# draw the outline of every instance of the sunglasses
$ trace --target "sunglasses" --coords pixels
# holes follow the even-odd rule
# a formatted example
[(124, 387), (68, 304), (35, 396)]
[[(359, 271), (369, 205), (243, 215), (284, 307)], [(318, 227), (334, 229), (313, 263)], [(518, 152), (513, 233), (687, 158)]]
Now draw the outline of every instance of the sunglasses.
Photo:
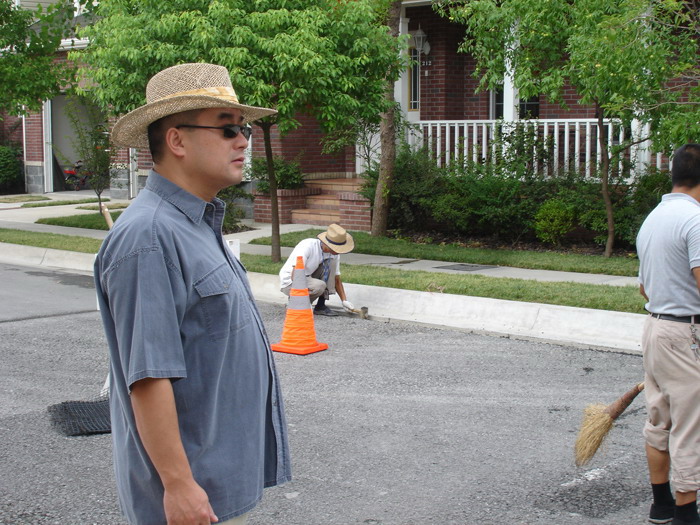
[(210, 126), (192, 125), (183, 124), (175, 126), (176, 129), (185, 128), (210, 129), (218, 129), (223, 131), (223, 135), (225, 139), (232, 139), (238, 136), (239, 133), (243, 135), (248, 141), (252, 134), (252, 128), (248, 126), (243, 126), (235, 124), (229, 124), (222, 126)]

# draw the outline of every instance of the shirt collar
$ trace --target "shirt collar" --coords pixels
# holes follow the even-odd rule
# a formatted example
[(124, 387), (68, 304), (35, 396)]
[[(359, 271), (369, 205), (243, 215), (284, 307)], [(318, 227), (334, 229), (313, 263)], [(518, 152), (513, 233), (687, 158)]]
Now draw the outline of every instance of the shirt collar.
[(662, 201), (679, 200), (686, 200), (690, 202), (699, 207), (700, 207), (700, 203), (696, 199), (685, 193), (681, 192), (673, 192), (675, 193), (670, 193), (662, 195)]
[(216, 210), (225, 207), (224, 202), (215, 197), (212, 202), (208, 203), (183, 189), (169, 180), (159, 174), (155, 170), (150, 170), (145, 188), (155, 193), (178, 209), (194, 223), (198, 224), (202, 221), (207, 205), (213, 204)]

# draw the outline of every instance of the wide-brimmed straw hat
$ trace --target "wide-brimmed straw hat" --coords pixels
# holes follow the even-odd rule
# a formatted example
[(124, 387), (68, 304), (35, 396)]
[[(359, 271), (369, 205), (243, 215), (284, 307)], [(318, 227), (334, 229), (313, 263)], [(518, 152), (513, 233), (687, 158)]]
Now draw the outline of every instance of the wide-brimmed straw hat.
[(147, 103), (123, 116), (117, 121), (112, 131), (112, 139), (115, 144), (122, 147), (148, 148), (147, 128), (150, 124), (166, 116), (191, 110), (223, 107), (239, 109), (246, 123), (254, 121), (277, 112), (273, 109), (244, 105), (240, 103), (232, 86), (228, 70), (222, 66), (204, 63), (191, 63), (173, 66), (163, 70), (153, 76), (147, 84), (146, 93)]
[(335, 252), (341, 254), (351, 252), (354, 248), (354, 241), (351, 235), (343, 228), (337, 224), (331, 224), (328, 228), (326, 232), (322, 233), (317, 236), (320, 240)]

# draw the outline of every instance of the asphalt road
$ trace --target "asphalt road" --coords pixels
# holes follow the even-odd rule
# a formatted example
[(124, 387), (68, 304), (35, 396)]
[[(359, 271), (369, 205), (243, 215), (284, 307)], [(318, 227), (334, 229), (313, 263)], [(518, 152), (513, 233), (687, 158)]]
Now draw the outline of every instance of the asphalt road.
[[(573, 465), (573, 446), (585, 405), (594, 402), (609, 403), (643, 378), (641, 356), (569, 348), (557, 345), (500, 338), (408, 324), (339, 317), (316, 319), (317, 339), (330, 345), (329, 350), (308, 356), (276, 354), (290, 429), (294, 481), (267, 491), (262, 503), (251, 513), (250, 525), (355, 525), (489, 524), (626, 525), (645, 523), (650, 500), (641, 433), (645, 412), (641, 395), (620, 418), (601, 451), (585, 469)], [(107, 372), (106, 350), (90, 276), (0, 265), (0, 492), (0, 524), (121, 525), (111, 468), (110, 436), (65, 437), (51, 427), (46, 410), (49, 405), (67, 400), (89, 399), (98, 393)], [(279, 341), (284, 319), (283, 307), (260, 303), (271, 340)]]

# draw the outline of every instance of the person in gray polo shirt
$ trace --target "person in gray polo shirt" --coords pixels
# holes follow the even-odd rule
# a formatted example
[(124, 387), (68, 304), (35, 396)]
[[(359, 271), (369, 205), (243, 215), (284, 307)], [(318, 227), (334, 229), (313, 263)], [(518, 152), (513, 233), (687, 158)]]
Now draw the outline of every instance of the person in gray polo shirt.
[[(697, 492), (700, 487), (700, 366), (700, 222), (700, 144), (686, 144), (676, 150), (672, 158), (672, 192), (663, 196), (661, 202), (646, 218), (637, 236), (637, 249), (640, 262), (639, 279), (641, 293), (648, 302), (645, 307), (649, 313), (644, 326), (642, 344), (645, 374), (645, 393), (648, 416), (644, 431), (649, 472), (653, 495), (649, 518), (652, 523), (671, 523), (675, 525), (700, 525), (696, 502)], [(675, 502), (671, 488), (671, 482), (675, 491)]]
[(103, 243), (95, 262), (95, 279), (100, 309), (110, 350), (110, 399), (114, 465), (121, 509), (131, 525), (202, 525), (212, 523), (240, 524), (262, 497), (263, 488), (291, 480), (290, 460), (282, 397), (270, 345), (243, 267), (224, 242), (221, 230), (225, 207), (216, 195), (221, 189), (240, 182), (250, 129), (247, 124), (276, 111), (239, 104), (226, 68), (210, 64), (183, 64), (160, 71), (147, 85), (147, 104), (123, 116), (113, 127), (113, 141), (122, 147), (150, 148), (154, 163), (145, 187), (116, 222)]

